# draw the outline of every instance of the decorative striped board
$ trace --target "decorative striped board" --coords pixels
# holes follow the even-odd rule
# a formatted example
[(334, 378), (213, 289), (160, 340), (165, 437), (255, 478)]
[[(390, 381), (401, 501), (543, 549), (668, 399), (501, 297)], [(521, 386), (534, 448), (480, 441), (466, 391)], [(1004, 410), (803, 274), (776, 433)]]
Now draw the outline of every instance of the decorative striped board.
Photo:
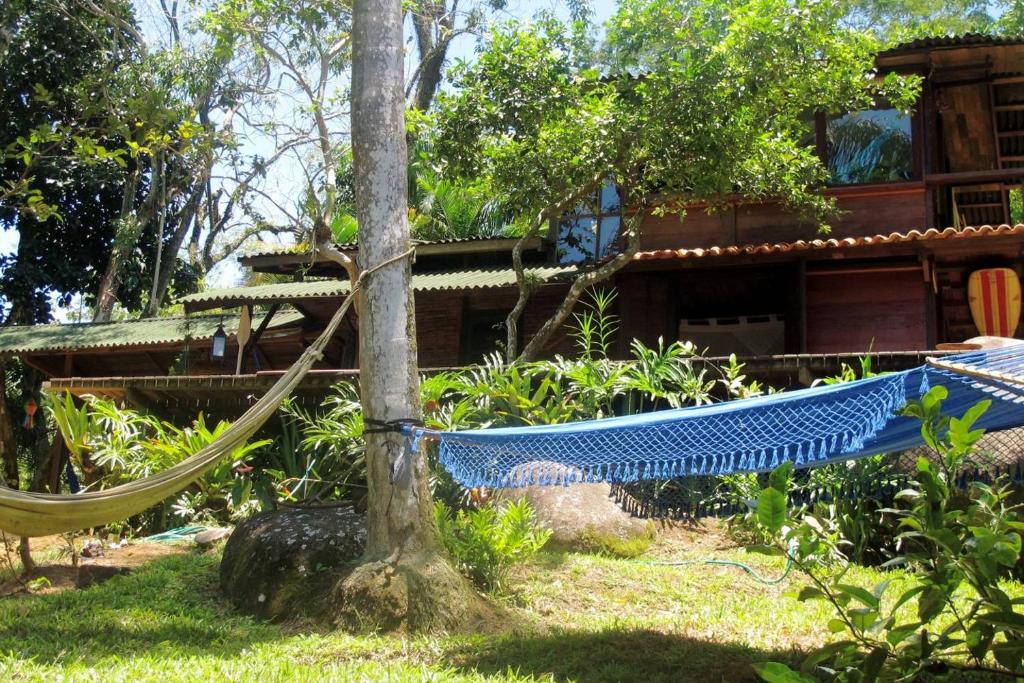
[(1019, 322), (1021, 313), (1021, 285), (1017, 274), (1009, 268), (993, 268), (974, 271), (968, 279), (968, 299), (973, 320), (981, 335), (987, 335), (1003, 337), (1013, 337)]

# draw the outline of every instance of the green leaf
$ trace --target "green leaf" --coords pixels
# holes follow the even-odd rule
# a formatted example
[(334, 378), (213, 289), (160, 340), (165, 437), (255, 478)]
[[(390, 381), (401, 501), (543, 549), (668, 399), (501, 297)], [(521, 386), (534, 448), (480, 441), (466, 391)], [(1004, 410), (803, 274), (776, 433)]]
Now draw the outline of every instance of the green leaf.
[(864, 588), (857, 586), (845, 584), (837, 584), (835, 588), (845, 594), (849, 595), (853, 598), (858, 600), (867, 607), (877, 609), (879, 605), (879, 598)]
[(753, 664), (754, 670), (762, 680), (768, 683), (815, 683), (815, 679), (809, 677), (799, 672), (794, 671), (784, 664), (775, 662), (769, 662), (767, 663), (759, 663)]
[(869, 608), (855, 608), (847, 611), (847, 616), (856, 628), (862, 631), (869, 629), (879, 619), (879, 614), (876, 610)]
[(774, 488), (767, 488), (762, 491), (758, 498), (757, 506), (757, 516), (759, 523), (769, 531), (773, 533), (780, 531), (786, 520), (787, 502), (785, 494)]
[(879, 583), (872, 589), (872, 593), (876, 600), (880, 602), (882, 597), (887, 589), (891, 583), (892, 579), (886, 579)]
[(1022, 661), (1024, 661), (1024, 643), (1018, 642), (1004, 642), (995, 644), (992, 648), (992, 653), (1000, 664), (1010, 670), (1016, 672), (1022, 671)]
[(825, 593), (813, 586), (805, 586), (800, 591), (797, 597), (798, 601), (804, 601), (820, 599), (825, 599), (826, 597)]
[(1000, 664), (1012, 671), (1017, 672), (1024, 670), (1024, 642), (1018, 641), (1002, 642), (992, 645), (992, 653)]
[(922, 494), (916, 489), (912, 488), (908, 488), (900, 491), (894, 495), (894, 499), (901, 499), (912, 500), (917, 498)]
[(966, 634), (965, 642), (972, 655), (978, 658), (984, 658), (993, 640), (995, 631), (992, 625), (981, 622), (974, 622), (969, 628)]
[(922, 592), (918, 602), (918, 617), (922, 624), (926, 624), (943, 611), (946, 603), (946, 595), (941, 589), (935, 586), (926, 586)]
[(827, 625), (830, 632), (833, 633), (839, 633), (847, 630), (848, 626), (847, 626), (846, 622), (838, 618), (833, 618), (829, 620)]
[(983, 614), (977, 617), (977, 621), (988, 624), (990, 624), (1000, 630), (1024, 632), (1024, 615), (1014, 612), (1007, 612), (1003, 612)]
[(772, 470), (769, 476), (769, 486), (784, 494), (788, 494), (792, 472), (794, 468), (794, 464), (790, 461), (785, 461)]
[(891, 646), (895, 647), (914, 634), (920, 626), (920, 623), (911, 623), (898, 625), (889, 630), (886, 635), (886, 640)]
[(865, 659), (861, 667), (864, 683), (872, 683), (877, 680), (882, 667), (884, 664), (889, 652), (883, 647), (875, 647), (868, 655)]
[(818, 665), (831, 659), (837, 654), (843, 652), (856, 649), (858, 644), (852, 640), (842, 640), (828, 644), (811, 652), (801, 665), (801, 670), (805, 673), (811, 673)]

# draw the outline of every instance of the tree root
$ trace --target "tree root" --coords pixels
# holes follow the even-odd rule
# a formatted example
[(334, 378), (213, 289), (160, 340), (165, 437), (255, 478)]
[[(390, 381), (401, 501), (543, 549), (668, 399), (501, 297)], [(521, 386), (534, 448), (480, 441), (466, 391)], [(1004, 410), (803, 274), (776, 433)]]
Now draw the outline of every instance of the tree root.
[(444, 557), (433, 552), (418, 555), (367, 562), (358, 566), (336, 585), (334, 592), (334, 625), (354, 631), (399, 631), (414, 632), (437, 631), (469, 631), (487, 627), (498, 620), (498, 610), (476, 592), (468, 580), (458, 573)]

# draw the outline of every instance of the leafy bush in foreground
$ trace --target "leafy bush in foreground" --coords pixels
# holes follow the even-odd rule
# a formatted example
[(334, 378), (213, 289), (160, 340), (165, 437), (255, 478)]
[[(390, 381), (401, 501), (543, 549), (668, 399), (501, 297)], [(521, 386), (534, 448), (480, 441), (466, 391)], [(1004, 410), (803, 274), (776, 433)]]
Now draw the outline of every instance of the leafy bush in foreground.
[(891, 578), (869, 588), (843, 583), (847, 563), (840, 549), (841, 536), (836, 526), (816, 515), (792, 516), (787, 503), (791, 465), (772, 472), (772, 484), (759, 494), (757, 520), (775, 539), (770, 552), (787, 555), (814, 584), (799, 591), (798, 600), (823, 600), (831, 605), (835, 614), (827, 628), (843, 637), (810, 654), (799, 673), (777, 663), (762, 665), (757, 670), (766, 681), (812, 681), (811, 674), (838, 681), (917, 680), (924, 678), (961, 677), (968, 671), (1009, 678), (1024, 676), (1024, 598), (1011, 599), (999, 584), (1019, 563), (1022, 548), (1020, 506), (1011, 504), (1011, 488), (1001, 480), (992, 485), (974, 482), (965, 502), (954, 500), (955, 481), (985, 430), (972, 428), (991, 403), (982, 400), (959, 418), (942, 417), (941, 409), (948, 392), (940, 385), (906, 407), (906, 414), (920, 418), (924, 438), (938, 458), (919, 458), (914, 482), (896, 497), (907, 507), (885, 510), (899, 519), (899, 554), (885, 565), (904, 568), (913, 584), (898, 596), (888, 597)]
[(551, 531), (541, 526), (536, 519), (533, 508), (526, 499), (497, 506), (489, 505), (473, 510), (460, 510), (455, 514), (442, 502), (435, 503), (435, 517), (442, 542), (462, 571), (480, 588), (491, 593), (504, 593), (507, 589), (507, 575), (512, 566), (528, 559), (538, 552), (550, 537)]

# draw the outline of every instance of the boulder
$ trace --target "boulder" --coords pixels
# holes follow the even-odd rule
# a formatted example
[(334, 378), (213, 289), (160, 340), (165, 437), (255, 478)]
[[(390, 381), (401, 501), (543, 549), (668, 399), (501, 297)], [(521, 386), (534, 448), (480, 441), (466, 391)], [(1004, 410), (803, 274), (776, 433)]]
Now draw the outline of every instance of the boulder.
[(130, 574), (131, 568), (125, 567), (82, 563), (78, 568), (76, 580), (76, 587), (82, 589), (105, 582), (115, 576)]
[(339, 573), (361, 556), (366, 540), (366, 519), (349, 506), (311, 509), (284, 509), (259, 513), (236, 527), (225, 545), (220, 570), (221, 588), (232, 603), (241, 611), (271, 620), (280, 620), (303, 615), (316, 615), (328, 605), (328, 596)]
[(206, 549), (211, 547), (221, 540), (230, 536), (232, 532), (231, 528), (217, 527), (202, 530), (194, 536), (194, 542), (199, 548)]
[[(520, 488), (498, 490), (495, 495), (495, 503), (524, 498), (532, 505), (539, 521), (552, 530), (551, 544), (566, 548), (590, 551), (653, 537), (653, 526), (648, 521), (632, 516), (615, 502), (610, 485), (606, 483), (577, 483), (569, 485), (533, 485)], [(532, 471), (537, 475), (544, 474), (555, 480), (572, 470), (556, 463), (541, 461), (517, 467), (514, 474)]]

